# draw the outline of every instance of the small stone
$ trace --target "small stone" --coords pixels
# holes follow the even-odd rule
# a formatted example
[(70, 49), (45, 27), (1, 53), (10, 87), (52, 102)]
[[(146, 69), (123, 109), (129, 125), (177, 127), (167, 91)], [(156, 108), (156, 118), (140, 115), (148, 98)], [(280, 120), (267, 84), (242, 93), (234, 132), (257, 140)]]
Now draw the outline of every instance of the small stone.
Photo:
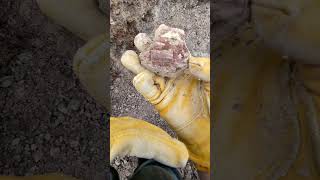
[(22, 53), (17, 56), (18, 60), (20, 60), (22, 62), (29, 62), (32, 58), (33, 57), (32, 52), (26, 52)]
[(70, 142), (70, 146), (74, 148), (78, 146), (79, 144), (79, 142), (74, 140)]
[(26, 145), (24, 149), (25, 152), (29, 152), (30, 150), (30, 149), (29, 145)]
[(68, 111), (64, 103), (60, 103), (58, 106), (58, 110), (63, 113), (66, 114)]
[(128, 177), (131, 175), (130, 171), (129, 170), (125, 170), (124, 173), (125, 176)]
[(68, 106), (71, 110), (77, 111), (79, 109), (80, 105), (80, 101), (76, 99), (72, 99), (69, 103)]
[(48, 133), (47, 133), (44, 138), (48, 141), (51, 139), (51, 135)]
[(12, 85), (13, 81), (13, 76), (4, 76), (6, 77), (2, 77), (0, 80), (0, 87), (5, 88), (6, 88)]
[(124, 165), (128, 164), (128, 161), (124, 159), (122, 160), (123, 164), (126, 164)]
[(50, 156), (55, 157), (60, 153), (60, 149), (58, 148), (51, 148), (50, 151)]
[(62, 114), (59, 114), (57, 118), (54, 122), (54, 126), (56, 127), (57, 126), (63, 122), (64, 122), (65, 118)]
[(116, 166), (119, 166), (120, 164), (120, 163), (119, 159), (116, 159), (114, 163), (115, 163)]
[(34, 152), (33, 157), (34, 161), (37, 162), (41, 160), (43, 156), (43, 153), (40, 151), (39, 151), (35, 153)]
[(44, 42), (39, 39), (33, 39), (31, 42), (32, 45), (38, 47), (42, 47), (44, 44)]
[(13, 158), (15, 161), (20, 162), (21, 158), (20, 155), (15, 155)]
[(36, 150), (37, 146), (34, 144), (31, 145), (31, 149), (32, 151)]
[(15, 146), (19, 144), (20, 140), (20, 138), (15, 138), (12, 142), (12, 146)]
[(135, 36), (134, 41), (134, 43), (137, 48), (140, 52), (146, 51), (149, 46), (150, 48), (150, 46), (152, 42), (152, 41), (148, 36), (147, 34), (143, 33), (139, 33), (139, 34)]

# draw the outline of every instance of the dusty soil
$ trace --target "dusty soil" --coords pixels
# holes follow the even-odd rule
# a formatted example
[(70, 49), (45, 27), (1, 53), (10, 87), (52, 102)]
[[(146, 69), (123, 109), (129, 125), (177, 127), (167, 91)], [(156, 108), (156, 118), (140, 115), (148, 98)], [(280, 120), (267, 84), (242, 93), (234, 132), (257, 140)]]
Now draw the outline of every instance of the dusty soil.
[[(132, 80), (134, 75), (123, 67), (120, 62), (121, 54), (126, 50), (131, 49), (136, 50), (133, 44), (134, 36), (141, 32), (152, 34), (153, 30), (163, 23), (170, 26), (184, 29), (187, 35), (187, 44), (193, 56), (209, 56), (210, 28), (210, 0), (204, 0), (139, 0), (128, 1), (124, 0), (111, 0), (111, 10), (110, 15), (111, 31), (111, 78), (112, 82), (111, 89), (111, 110), (113, 116), (130, 116), (148, 121), (160, 127), (165, 130), (170, 134), (175, 136), (174, 132), (169, 128), (165, 121), (161, 119), (152, 105), (145, 101), (141, 95), (137, 93), (132, 84)], [(136, 158), (124, 158), (122, 159), (116, 159), (112, 165), (119, 171), (122, 179), (126, 179), (132, 172), (136, 165)], [(181, 172), (184, 178), (190, 180), (198, 178), (193, 164), (190, 162)]]
[(248, 21), (250, 17), (250, 7), (249, 0), (218, 0), (213, 3), (212, 10), (214, 13), (211, 20), (212, 21), (211, 25), (212, 35), (211, 40), (214, 46), (218, 44), (217, 42), (221, 41), (229, 37), (235, 33), (241, 25)]
[(1, 0), (0, 23), (0, 140), (0, 175), (27, 175), (58, 172), (84, 179), (104, 179), (107, 166), (106, 158), (108, 152), (106, 148), (107, 136), (106, 124), (102, 120), (104, 109), (91, 98), (81, 86), (72, 71), (72, 58), (77, 49), (85, 43), (63, 28), (55, 24), (42, 15), (34, 0), (25, 1), (21, 0), (9, 1)]

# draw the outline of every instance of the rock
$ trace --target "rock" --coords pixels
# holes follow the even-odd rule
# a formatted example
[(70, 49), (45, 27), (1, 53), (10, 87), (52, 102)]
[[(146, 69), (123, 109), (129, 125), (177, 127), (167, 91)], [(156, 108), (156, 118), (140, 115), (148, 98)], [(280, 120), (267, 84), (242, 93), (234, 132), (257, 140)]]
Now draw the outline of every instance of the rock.
[(34, 144), (31, 145), (31, 150), (33, 151), (37, 149), (37, 146)]
[(17, 56), (18, 60), (22, 62), (26, 62), (26, 63), (30, 61), (31, 59), (32, 61), (33, 54), (32, 56), (32, 52), (25, 52), (23, 53), (22, 53)]
[(117, 158), (114, 162), (115, 165), (118, 166), (120, 165), (120, 160), (118, 159)]
[(55, 157), (60, 153), (60, 149), (58, 148), (51, 148), (50, 151), (50, 156)]
[(61, 114), (59, 114), (57, 118), (54, 122), (54, 127), (55, 127), (62, 123), (63, 121), (64, 123), (65, 117)]
[(19, 144), (20, 140), (20, 138), (15, 138), (12, 142), (12, 146), (15, 146)]
[(124, 165), (128, 164), (128, 161), (124, 159), (122, 161)]
[(20, 155), (16, 155), (12, 158), (17, 162), (20, 162), (21, 158), (21, 156)]
[(78, 147), (79, 143), (78, 141), (73, 140), (70, 142), (70, 146), (74, 148)]
[(4, 76), (6, 77), (2, 77), (0, 80), (0, 87), (5, 88), (10, 87), (12, 85), (13, 81), (13, 76)]
[(48, 141), (51, 139), (51, 135), (48, 133), (43, 137)]
[(25, 153), (29, 152), (30, 150), (30, 149), (29, 145), (26, 145), (24, 149)]
[(80, 105), (80, 101), (77, 99), (73, 99), (69, 102), (68, 107), (68, 109), (70, 109), (74, 111), (77, 111), (79, 109)]
[[(188, 68), (188, 61), (190, 54), (185, 41), (185, 33), (182, 29), (174, 28), (162, 24), (156, 29), (155, 34), (154, 40), (151, 44), (151, 41), (146, 35), (138, 34), (135, 39), (135, 44), (138, 45), (138, 49), (143, 50), (139, 56), (141, 64), (149, 70), (162, 76), (169, 77), (176, 77), (181, 74), (182, 74), (184, 70)], [(148, 48), (145, 46), (149, 46)]]
[(33, 156), (34, 161), (37, 162), (41, 160), (43, 156), (43, 153), (40, 151), (38, 151), (34, 153)]
[(67, 114), (68, 110), (66, 107), (66, 106), (64, 103), (60, 103), (58, 106), (58, 110), (63, 113), (66, 114)]
[(187, 165), (186, 168), (188, 171), (191, 171), (192, 169), (190, 165)]

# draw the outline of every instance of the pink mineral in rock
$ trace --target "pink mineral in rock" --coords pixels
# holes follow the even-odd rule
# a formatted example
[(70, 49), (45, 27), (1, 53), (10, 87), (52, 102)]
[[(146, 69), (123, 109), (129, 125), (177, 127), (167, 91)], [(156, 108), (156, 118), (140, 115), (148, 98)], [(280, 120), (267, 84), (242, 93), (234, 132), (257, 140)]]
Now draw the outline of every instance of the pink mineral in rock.
[(165, 25), (160, 25), (158, 29), (155, 31), (155, 35), (154, 40), (149, 47), (145, 51), (141, 52), (140, 56), (141, 64), (149, 70), (162, 76), (167, 77), (175, 77), (181, 74), (184, 70), (188, 68), (188, 60), (190, 56), (190, 53), (186, 45), (185, 40), (185, 34), (183, 30), (169, 27)]

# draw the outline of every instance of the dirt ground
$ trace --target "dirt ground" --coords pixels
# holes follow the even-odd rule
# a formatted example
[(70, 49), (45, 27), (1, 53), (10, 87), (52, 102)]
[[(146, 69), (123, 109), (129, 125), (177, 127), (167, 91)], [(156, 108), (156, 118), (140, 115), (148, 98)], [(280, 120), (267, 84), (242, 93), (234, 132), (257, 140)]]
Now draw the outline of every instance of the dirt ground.
[[(179, 28), (184, 29), (187, 35), (187, 44), (193, 56), (209, 56), (210, 36), (210, 0), (204, 0), (139, 0), (128, 1), (124, 0), (111, 0), (111, 53), (111, 76), (112, 81), (111, 90), (111, 110), (113, 116), (130, 116), (148, 121), (160, 127), (165, 130), (170, 134), (174, 136), (174, 132), (169, 127), (164, 120), (161, 119), (152, 105), (145, 101), (141, 95), (137, 93), (132, 84), (132, 80), (134, 75), (123, 67), (120, 62), (121, 55), (124, 51), (129, 49), (136, 50), (133, 44), (134, 36), (141, 32), (152, 34), (153, 30), (163, 23), (167, 25)], [(136, 164), (136, 158), (125, 158), (117, 160), (112, 164), (120, 173), (122, 179), (126, 179), (132, 172)], [(190, 180), (198, 178), (193, 164), (190, 162), (181, 172), (184, 178)]]
[(0, 175), (29, 175), (56, 172), (74, 176), (83, 179), (105, 179), (105, 175), (108, 165), (106, 161), (107, 153), (106, 144), (108, 139), (106, 125), (102, 120), (104, 109), (91, 98), (81, 86), (72, 71), (72, 58), (76, 51), (84, 42), (60, 26), (56, 25), (41, 14), (34, 0), (19, 0), (11, 1), (1, 0), (0, 23), (0, 140)]

